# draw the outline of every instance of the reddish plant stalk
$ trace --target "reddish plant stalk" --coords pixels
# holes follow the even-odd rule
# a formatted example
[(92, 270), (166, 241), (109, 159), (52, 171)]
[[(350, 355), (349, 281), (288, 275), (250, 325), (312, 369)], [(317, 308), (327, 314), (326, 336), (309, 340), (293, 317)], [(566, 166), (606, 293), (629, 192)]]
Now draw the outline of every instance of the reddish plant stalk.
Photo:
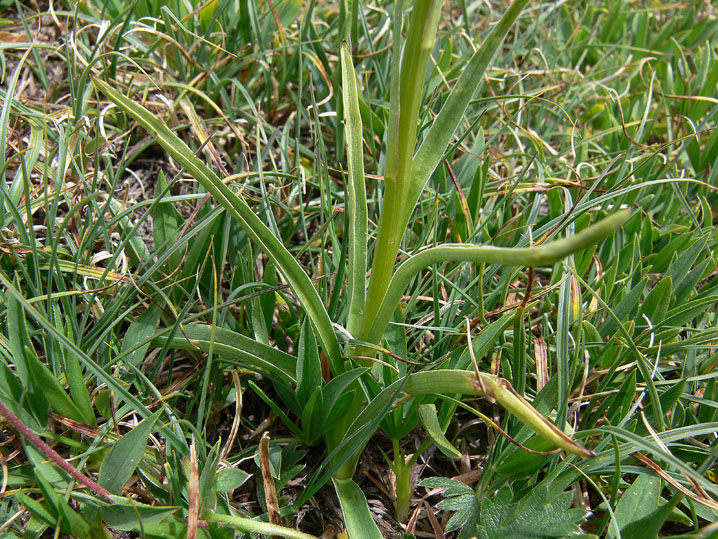
[(111, 499), (111, 493), (89, 478), (67, 462), (67, 461), (31, 430), (0, 401), (0, 412), (16, 430), (38, 449), (44, 453), (49, 459), (60, 467), (76, 480), (96, 494), (104, 499), (111, 504), (115, 502)]

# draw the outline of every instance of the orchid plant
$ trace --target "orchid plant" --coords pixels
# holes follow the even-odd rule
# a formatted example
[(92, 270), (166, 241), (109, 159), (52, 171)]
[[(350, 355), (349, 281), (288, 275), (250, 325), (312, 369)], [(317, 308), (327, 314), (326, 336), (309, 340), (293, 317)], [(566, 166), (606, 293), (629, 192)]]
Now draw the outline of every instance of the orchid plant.
[[(295, 506), (299, 505), (331, 478), (341, 503), (350, 537), (381, 538), (362, 492), (352, 478), (362, 450), (378, 428), (383, 428), (394, 442), (395, 453), (391, 465), (397, 477), (397, 516), (405, 519), (411, 498), (409, 475), (414, 460), (405, 458), (398, 443), (407, 429), (391, 429), (385, 419), (403, 407), (414, 406), (416, 421), (423, 424), (434, 442), (451, 454), (452, 448), (446, 439), (431, 398), (441, 394), (482, 395), (499, 403), (507, 411), (557, 448), (587, 458), (593, 452), (580, 446), (539, 412), (504, 378), (480, 372), (470, 360), (487, 349), (507, 325), (506, 318), (488, 327), (468, 346), (462, 360), (449, 369), (447, 364), (409, 371), (390, 354), (384, 353), (386, 332), (411, 281), (432, 266), (448, 262), (532, 267), (551, 265), (606, 238), (627, 219), (627, 212), (621, 210), (579, 233), (538, 245), (510, 248), (464, 243), (449, 243), (423, 248), (397, 262), (400, 246), (422, 192), (450, 148), (460, 122), (482, 82), (483, 75), (528, 0), (515, 0), (466, 64), (430, 127), (419, 133), (419, 118), (423, 102), (429, 61), (433, 52), (442, 8), (441, 0), (415, 0), (410, 8), (405, 40), (402, 36), (406, 6), (402, 0), (396, 0), (393, 12), (393, 50), (387, 130), (383, 141), (385, 161), (377, 230), (368, 230), (367, 184), (364, 171), (363, 136), (360, 93), (349, 42), (344, 41), (339, 52), (347, 168), (344, 185), (346, 256), (344, 306), (333, 319), (304, 268), (241, 194), (227, 183), (151, 112), (98, 78), (92, 81), (99, 92), (143, 127), (243, 228), (253, 243), (274, 263), (307, 317), (296, 357), (225, 329), (187, 323), (181, 336), (158, 338), (155, 342), (180, 348), (188, 346), (228, 354), (282, 384), (302, 423), (297, 427), (285, 413), (281, 414), (305, 443), (324, 442), (328, 457)], [(322, 377), (321, 358), (325, 358), (331, 375)], [(373, 360), (382, 353), (382, 364)]]

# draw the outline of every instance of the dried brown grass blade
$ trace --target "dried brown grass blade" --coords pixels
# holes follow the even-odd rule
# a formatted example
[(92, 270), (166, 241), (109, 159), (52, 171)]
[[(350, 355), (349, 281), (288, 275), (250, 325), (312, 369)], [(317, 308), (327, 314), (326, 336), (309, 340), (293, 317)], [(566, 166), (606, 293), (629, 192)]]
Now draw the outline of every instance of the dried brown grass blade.
[(189, 501), (187, 525), (187, 539), (196, 539), (197, 537), (199, 522), (200, 499), (199, 484), (199, 474), (195, 442), (193, 441), (190, 447), (190, 467), (189, 490)]
[(260, 464), (266, 501), (270, 522), (277, 525), (282, 525), (278, 499), (275, 483), (271, 473), (269, 454), (269, 435), (266, 431), (260, 440), (259, 449)]

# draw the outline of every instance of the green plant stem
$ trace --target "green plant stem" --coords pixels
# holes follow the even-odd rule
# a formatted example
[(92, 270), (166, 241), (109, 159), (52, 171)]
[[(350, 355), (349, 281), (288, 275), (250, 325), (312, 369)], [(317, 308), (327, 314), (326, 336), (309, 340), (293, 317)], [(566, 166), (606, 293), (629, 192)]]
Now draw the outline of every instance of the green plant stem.
[[(406, 41), (401, 61), (398, 95), (392, 95), (391, 110), (399, 116), (394, 116), (388, 130), (387, 145), (387, 164), (385, 168), (385, 186), (371, 275), (368, 288), (365, 321), (375, 315), (392, 275), (396, 258), (405, 227), (401, 225), (401, 215), (405, 214), (406, 194), (411, 174), (413, 156), (415, 148), (418, 119), (429, 56), (434, 44), (441, 7), (440, 0), (417, 0), (413, 7)], [(367, 327), (365, 323), (359, 337), (363, 339)], [(395, 28), (395, 40), (400, 39), (399, 31)]]
[(551, 242), (541, 246), (524, 248), (508, 248), (462, 244), (447, 244), (426, 249), (406, 260), (397, 270), (390, 282), (381, 305), (373, 319), (365, 340), (373, 344), (379, 342), (405, 290), (416, 274), (432, 264), (443, 262), (466, 262), (532, 266), (550, 265), (571, 254), (595, 244), (608, 236), (628, 218), (630, 211), (622, 210), (571, 237)]
[(411, 504), (412, 493), (411, 476), (412, 469), (419, 457), (432, 443), (431, 439), (427, 439), (409, 459), (406, 459), (403, 450), (400, 449), (398, 440), (393, 440), (394, 452), (394, 461), (392, 466), (396, 477), (396, 501), (395, 514), (397, 521), (402, 522), (406, 521)]
[(485, 262), (480, 264), (479, 269), (478, 292), (477, 296), (478, 310), (478, 317), (481, 323), (484, 327), (488, 325), (485, 317), (484, 296), (484, 276), (486, 264)]
[[(364, 394), (358, 381), (354, 381), (350, 387), (354, 392), (354, 396), (347, 412), (334, 428), (329, 431), (325, 437), (327, 448), (330, 453), (334, 449), (340, 445), (354, 422), (358, 416), (367, 404)], [(339, 468), (333, 477), (341, 479), (351, 479), (359, 459), (361, 452), (361, 448)]]
[(526, 390), (526, 372), (527, 368), (526, 361), (526, 332), (524, 326), (525, 307), (523, 304), (517, 308), (514, 317), (514, 355), (512, 367), (512, 374), (513, 382), (519, 394), (524, 395)]
[[(392, 73), (392, 101), (390, 105), (390, 119), (387, 140), (387, 163), (385, 169), (385, 189), (370, 280), (367, 295), (366, 315), (359, 338), (373, 342), (368, 336), (392, 279), (396, 257), (403, 235), (420, 194), (441, 160), (464, 113), (480, 85), (483, 74), (498, 50), (507, 32), (529, 0), (515, 0), (469, 61), (415, 155), (417, 116), (422, 90), (423, 77), (426, 70), (426, 62), (421, 69), (415, 69), (426, 59), (435, 39), (435, 26), (432, 31), (434, 11), (437, 17), (440, 10), (435, 4), (430, 11), (420, 11), (428, 18), (412, 17), (401, 63), (401, 83), (395, 84), (396, 59)], [(417, 2), (414, 9), (426, 9), (422, 2)], [(412, 56), (418, 59), (412, 62)]]

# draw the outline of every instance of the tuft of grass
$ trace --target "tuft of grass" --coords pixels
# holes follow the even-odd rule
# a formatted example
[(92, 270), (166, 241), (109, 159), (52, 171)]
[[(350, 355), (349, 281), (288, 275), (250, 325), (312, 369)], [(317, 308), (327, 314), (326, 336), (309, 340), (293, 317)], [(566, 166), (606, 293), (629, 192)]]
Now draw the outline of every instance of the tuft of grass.
[[(159, 536), (321, 535), (327, 520), (341, 518), (353, 537), (451, 533), (458, 537), (520, 535), (519, 520), (548, 537), (581, 531), (599, 536), (675, 535), (707, 532), (716, 518), (716, 246), (718, 73), (715, 13), (706, 3), (612, 2), (514, 3), (510, 30), (503, 3), (395, 3), (384, 5), (236, 1), (123, 3), (94, 1), (56, 4), (46, 13), (0, 2), (0, 362), (3, 473), (0, 530), (12, 537), (55, 532), (76, 537), (111, 537), (115, 529)], [(337, 494), (343, 516), (321, 500)], [(262, 454), (259, 440), (265, 432), (272, 438)], [(415, 498), (430, 494), (423, 510)], [(560, 445), (574, 455), (552, 453)]]

